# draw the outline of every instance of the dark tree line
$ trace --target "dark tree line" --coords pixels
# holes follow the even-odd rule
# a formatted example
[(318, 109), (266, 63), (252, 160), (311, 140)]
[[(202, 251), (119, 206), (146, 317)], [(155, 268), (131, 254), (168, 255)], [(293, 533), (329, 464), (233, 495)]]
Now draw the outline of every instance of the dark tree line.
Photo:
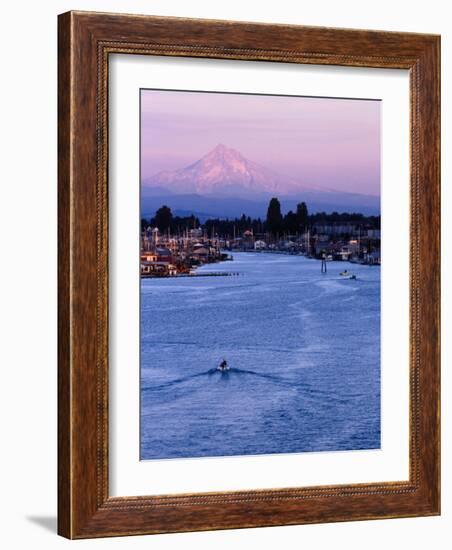
[[(380, 216), (365, 216), (359, 213), (341, 213), (335, 212), (328, 214), (324, 212), (309, 214), (306, 202), (298, 203), (295, 213), (291, 210), (283, 216), (279, 200), (274, 197), (269, 202), (266, 219), (254, 219), (244, 214), (239, 218), (231, 219), (209, 219), (202, 226), (209, 236), (214, 234), (229, 238), (242, 235), (245, 231), (250, 230), (255, 234), (271, 233), (273, 236), (302, 233), (316, 224), (342, 224), (359, 225), (374, 229), (380, 229)], [(163, 233), (169, 231), (174, 234), (181, 233), (188, 229), (193, 229), (201, 226), (199, 219), (193, 215), (185, 217), (174, 216), (168, 206), (164, 205), (156, 211), (154, 218), (149, 220), (141, 219), (142, 230), (149, 226), (156, 227)]]
[(380, 229), (381, 221), (381, 216), (366, 216), (360, 213), (350, 213), (342, 212), (344, 213), (333, 212), (329, 214), (322, 212), (317, 212), (317, 213), (309, 215), (309, 225), (320, 224), (336, 224), (347, 223), (359, 225), (365, 225), (372, 229)]
[(297, 205), (296, 212), (290, 211), (284, 216), (282, 215), (280, 201), (276, 198), (272, 198), (268, 206), (266, 223), (268, 231), (274, 235), (286, 233), (287, 234), (293, 234), (303, 232), (305, 231), (308, 225), (308, 217), (309, 219), (306, 203), (302, 202)]
[(257, 234), (266, 232), (266, 222), (260, 218), (256, 219), (252, 219), (252, 218), (243, 214), (240, 218), (230, 219), (209, 219), (204, 223), (204, 227), (208, 235), (216, 234), (227, 237), (232, 238), (235, 236), (241, 236), (245, 231), (249, 230), (253, 232), (253, 234)]
[(192, 229), (197, 228), (201, 225), (199, 219), (193, 215), (184, 217), (178, 216), (173, 216), (171, 209), (168, 206), (164, 205), (156, 211), (154, 218), (148, 219), (141, 218), (141, 226), (142, 230), (146, 229), (148, 226), (157, 227), (163, 234), (169, 230), (172, 233), (181, 233), (187, 229)]

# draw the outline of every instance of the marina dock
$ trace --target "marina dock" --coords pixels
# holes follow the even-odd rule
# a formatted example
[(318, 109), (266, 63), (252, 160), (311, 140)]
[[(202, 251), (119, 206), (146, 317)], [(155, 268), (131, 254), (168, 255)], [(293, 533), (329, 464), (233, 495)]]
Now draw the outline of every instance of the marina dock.
[[(238, 272), (226, 272), (219, 271), (215, 272), (203, 272), (183, 273), (179, 273), (175, 275), (169, 276), (172, 278), (178, 278), (183, 277), (187, 278), (202, 277), (217, 277), (238, 276), (241, 274)], [(142, 274), (141, 277), (144, 278), (168, 278), (168, 276), (166, 275), (146, 274)]]

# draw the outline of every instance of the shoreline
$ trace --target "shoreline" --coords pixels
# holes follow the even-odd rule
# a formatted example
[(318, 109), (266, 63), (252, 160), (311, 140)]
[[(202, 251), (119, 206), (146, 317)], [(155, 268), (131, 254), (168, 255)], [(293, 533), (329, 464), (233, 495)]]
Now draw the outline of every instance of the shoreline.
[[(174, 275), (159, 276), (153, 275), (141, 275), (140, 278), (143, 279), (168, 279), (185, 278), (208, 277), (215, 277), (234, 276), (238, 276), (241, 274), (238, 272), (211, 272), (201, 273), (196, 271), (192, 273), (182, 273)], [(197, 267), (202, 267), (201, 265)]]
[[(251, 254), (249, 253), (263, 254), (293, 256), (302, 257), (308, 260), (315, 260), (321, 262), (323, 261), (323, 259), (301, 253), (296, 253), (279, 250), (251, 250), (239, 250), (235, 251), (227, 250), (232, 255), (235, 253), (242, 253)], [(347, 260), (341, 260), (327, 259), (325, 263), (331, 263), (331, 262), (355, 265), (360, 265), (370, 267), (381, 267), (381, 263), (370, 263)]]
[[(259, 254), (278, 255), (302, 257), (308, 260), (314, 260), (319, 262), (323, 262), (323, 259), (301, 253), (295, 253), (277, 250), (273, 251), (269, 250), (236, 250), (238, 251), (227, 250), (230, 258), (226, 259), (207, 263), (198, 266), (194, 266), (192, 273), (181, 273), (174, 275), (140, 275), (140, 279), (171, 279), (186, 278), (209, 277), (225, 277), (238, 276), (243, 275), (237, 271), (222, 271), (200, 272), (199, 269), (203, 267), (215, 264), (221, 264), (226, 262), (230, 262), (234, 260), (233, 254)], [(325, 261), (328, 263), (335, 263), (340, 264), (365, 266), (374, 268), (375, 267), (381, 267), (381, 264), (374, 264), (358, 262), (354, 262), (349, 260), (336, 260), (330, 259)]]

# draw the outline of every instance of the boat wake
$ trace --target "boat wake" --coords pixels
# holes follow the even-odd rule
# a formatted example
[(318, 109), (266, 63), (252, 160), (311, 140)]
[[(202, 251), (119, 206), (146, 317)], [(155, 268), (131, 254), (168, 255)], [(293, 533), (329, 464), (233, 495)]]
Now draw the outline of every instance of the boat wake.
[[(146, 386), (142, 388), (142, 392), (147, 393), (157, 393), (163, 390), (167, 390), (171, 389), (178, 390), (196, 380), (209, 379), (221, 380), (225, 381), (239, 377), (254, 377), (265, 380), (276, 385), (288, 387), (292, 389), (300, 391), (311, 397), (325, 397), (340, 402), (345, 401), (337, 397), (332, 396), (330, 392), (320, 390), (313, 388), (311, 384), (299, 380), (295, 380), (272, 374), (259, 372), (247, 369), (243, 369), (231, 366), (228, 370), (222, 371), (217, 368), (212, 368), (205, 371), (158, 384), (151, 386)], [(197, 389), (201, 389), (202, 385), (197, 385)], [(353, 397), (355, 395), (350, 395), (346, 398)]]

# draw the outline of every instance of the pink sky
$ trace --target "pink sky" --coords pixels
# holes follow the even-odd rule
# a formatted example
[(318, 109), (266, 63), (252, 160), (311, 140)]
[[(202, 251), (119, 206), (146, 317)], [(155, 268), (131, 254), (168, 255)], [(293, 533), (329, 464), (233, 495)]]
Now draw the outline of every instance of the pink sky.
[(141, 90), (141, 156), (143, 180), (162, 170), (182, 168), (196, 161), (220, 143), (237, 150), (247, 158), (281, 174), (293, 177), (306, 185), (314, 185), (337, 190), (375, 195), (380, 195), (380, 100), (367, 100), (319, 98), (192, 92)]

